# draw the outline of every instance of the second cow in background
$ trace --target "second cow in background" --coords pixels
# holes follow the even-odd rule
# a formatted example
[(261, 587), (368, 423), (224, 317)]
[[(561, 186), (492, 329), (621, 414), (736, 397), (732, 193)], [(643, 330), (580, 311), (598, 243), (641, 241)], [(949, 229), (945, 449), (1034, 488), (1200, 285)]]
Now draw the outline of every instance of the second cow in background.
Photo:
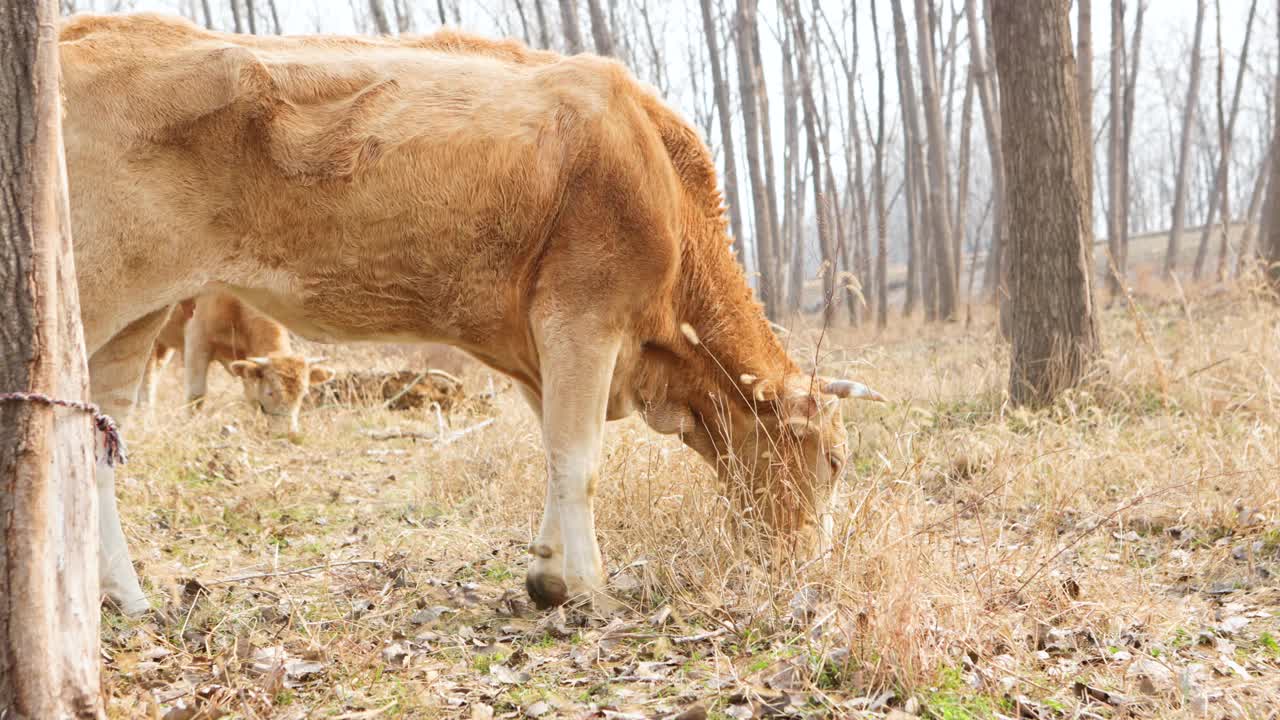
[(293, 353), (288, 332), (283, 326), (227, 293), (214, 292), (186, 300), (174, 306), (167, 322), (161, 331), (146, 365), (139, 391), (138, 404), (149, 407), (154, 404), (157, 372), (164, 368), (177, 349), (182, 351), (185, 373), (186, 401), (196, 407), (200, 406), (206, 393), (208, 368), (215, 361), (242, 381), (246, 399), (265, 413), (277, 429), (297, 434), (299, 427), (298, 417), (302, 401), (311, 386), (323, 384), (334, 378), (334, 371), (319, 364), (323, 358), (308, 358)]

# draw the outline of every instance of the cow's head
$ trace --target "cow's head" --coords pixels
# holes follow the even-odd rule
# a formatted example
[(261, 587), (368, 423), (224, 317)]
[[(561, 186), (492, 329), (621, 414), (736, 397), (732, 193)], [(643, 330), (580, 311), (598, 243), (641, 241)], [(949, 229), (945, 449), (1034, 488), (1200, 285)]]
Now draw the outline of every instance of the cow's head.
[(846, 397), (885, 401), (882, 396), (859, 382), (796, 375), (774, 383), (745, 375), (741, 377), (742, 398), (749, 402), (719, 402), (711, 417), (704, 411), (701, 418), (682, 411), (649, 419), (660, 432), (679, 432), (683, 441), (714, 465), (738, 512), (753, 525), (768, 529), (781, 544), (775, 546), (789, 551), (817, 549), (830, 539), (831, 524), (827, 509), (833, 488), (845, 469), (849, 447), (840, 401)]
[(297, 434), (299, 429), (299, 413), (302, 401), (311, 386), (325, 383), (334, 378), (334, 371), (319, 364), (324, 358), (309, 358), (283, 353), (272, 353), (265, 357), (251, 357), (245, 360), (233, 362), (230, 367), (232, 373), (242, 380), (246, 399), (267, 415), (277, 433), (286, 430), (290, 434)]

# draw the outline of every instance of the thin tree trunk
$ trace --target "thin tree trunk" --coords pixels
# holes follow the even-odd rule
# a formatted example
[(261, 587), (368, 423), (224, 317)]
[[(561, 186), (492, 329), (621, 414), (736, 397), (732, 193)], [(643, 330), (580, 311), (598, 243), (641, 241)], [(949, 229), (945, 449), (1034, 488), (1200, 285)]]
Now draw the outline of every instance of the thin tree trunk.
[(598, 0), (587, 0), (593, 38), (597, 54), (604, 56), (614, 56), (614, 43), (607, 20)]
[(256, 17), (257, 16), (254, 0), (245, 0), (245, 14), (250, 35), (251, 34), (257, 35)]
[[(877, 12), (878, 0), (871, 0), (871, 14), (875, 49), (878, 98), (877, 130), (874, 136), (873, 187), (877, 234), (876, 285), (876, 305), (877, 327), (883, 329), (887, 327), (888, 310), (887, 295), (887, 243), (884, 166), (883, 161), (885, 137), (885, 82)], [(872, 132), (868, 118), (868, 133)]]
[[(926, 316), (931, 318), (935, 308), (932, 299), (922, 250), (929, 241), (929, 234), (927, 229), (929, 213), (929, 198), (922, 190), (926, 185), (921, 133), (917, 111), (918, 103), (912, 76), (905, 22), (901, 7), (901, 0), (891, 0), (892, 17), (898, 70), (897, 70), (905, 133), (904, 144), (907, 151), (908, 195), (909, 214), (915, 219), (909, 219), (909, 241), (911, 245), (909, 256), (909, 269), (913, 268), (920, 274), (922, 289), (925, 296)], [(914, 307), (914, 298), (910, 292), (911, 287), (909, 282), (908, 301), (903, 313), (908, 315)]]
[(784, 32), (782, 39), (782, 63), (784, 142), (784, 188), (783, 195), (784, 217), (782, 230), (784, 249), (782, 254), (790, 259), (789, 278), (785, 309), (789, 312), (797, 312), (801, 308), (803, 292), (803, 256), (800, 230), (804, 221), (797, 209), (800, 182), (798, 176), (801, 171), (799, 159), (799, 127), (792, 47), (789, 33)]
[(961, 276), (963, 241), (966, 235), (968, 206), (972, 124), (972, 113), (974, 82), (973, 72), (967, 74), (961, 112), (961, 127), (955, 220), (954, 221), (954, 254), (956, 258), (956, 281), (958, 287)]
[(243, 26), (241, 17), (240, 0), (229, 0), (233, 18), (233, 29), (235, 33), (239, 34), (243, 32)]
[[(1273, 107), (1273, 125), (1270, 146), (1271, 159), (1263, 227), (1260, 237), (1260, 252), (1272, 289), (1280, 294), (1280, 107)], [(1274, 80), (1273, 97), (1280, 98), (1280, 72), (1277, 72)], [(1276, 22), (1276, 51), (1280, 53), (1280, 22)], [(1280, 18), (1280, 0), (1276, 0), (1277, 17)]]
[(560, 0), (560, 5), (563, 33), (566, 43), (568, 54), (578, 54), (583, 52), (583, 45), (577, 13), (576, 0)]
[(381, 35), (391, 35), (391, 28), (381, 0), (369, 0), (369, 4), (370, 16), (374, 24), (376, 32)]
[(772, 273), (774, 252), (769, 217), (767, 194), (772, 191), (765, 184), (762, 168), (759, 111), (759, 106), (752, 57), (752, 36), (755, 26), (756, 0), (739, 0), (736, 22), (737, 32), (736, 40), (742, 113), (746, 136), (745, 140), (755, 222), (755, 238), (760, 295), (769, 318), (777, 320), (777, 306)]
[(711, 10), (711, 0), (700, 0), (704, 33), (710, 59), (713, 85), (725, 158), (724, 167), (724, 184), (733, 239), (734, 252), (745, 268), (747, 262), (738, 187), (733, 127), (728, 85), (724, 75), (718, 40), (718, 31)]
[(1252, 250), (1258, 224), (1257, 222), (1262, 209), (1262, 201), (1273, 158), (1269, 150), (1265, 155), (1255, 178), (1255, 182), (1251, 192), (1248, 208), (1244, 219), (1245, 225), (1236, 265), (1235, 273), (1238, 277), (1243, 274)]
[(812, 188), (820, 247), (823, 257), (824, 302), (823, 306), (824, 322), (829, 325), (834, 322), (836, 303), (834, 298), (837, 260), (830, 224), (821, 220), (825, 208), (829, 212), (828, 199), (823, 185), (824, 167), (819, 147), (819, 133), (817, 125), (817, 109), (813, 91), (813, 79), (807, 34), (803, 17), (793, 0), (786, 3), (790, 22), (794, 34), (797, 51), (798, 84), (810, 166)]
[(971, 53), (970, 62), (982, 114), (992, 176), (993, 218), (990, 242), (984, 276), (984, 287), (998, 303), (1003, 303), (1006, 295), (1001, 278), (1001, 260), (1006, 216), (1004, 166), (999, 114), (993, 89), (991, 72), (986, 63), (986, 52), (983, 46), (976, 8), (977, 0), (966, 0), (965, 8)]
[[(0, 610), (0, 715), (16, 718), (104, 718), (100, 691), (98, 545), (92, 423), (88, 413), (25, 402), (0, 402)], [(0, 392), (29, 391), (69, 401), (88, 400), (87, 369), (71, 240), (65, 162), (62, 149), (56, 4), (50, 0), (10, 3), (0, 15), (0, 95), (10, 103), (0, 117), (0, 308)]]
[(759, 106), (762, 153), (763, 164), (762, 169), (767, 201), (769, 236), (771, 240), (770, 271), (773, 280), (774, 303), (775, 309), (781, 304), (781, 289), (782, 265), (780, 251), (780, 226), (776, 195), (774, 191), (776, 176), (773, 149), (769, 95), (766, 79), (762, 64), (759, 34), (756, 20), (753, 15), (751, 33), (752, 67)]
[(551, 48), (551, 37), (547, 18), (543, 0), (533, 0), (536, 18), (538, 23), (539, 41), (539, 47), (543, 49), (547, 49)]
[(1082, 144), (1084, 153), (1086, 192), (1086, 201), (1088, 205), (1088, 223), (1093, 226), (1094, 215), (1093, 170), (1095, 149), (1093, 139), (1093, 81), (1092, 4), (1092, 0), (1077, 0), (1077, 91), (1081, 117)]
[(1013, 331), (1009, 395), (1016, 405), (1048, 404), (1063, 390), (1079, 384), (1098, 353), (1099, 343), (1092, 305), (1088, 253), (1094, 235), (1088, 223), (1081, 128), (1066, 3), (1059, 0), (994, 0), (993, 27), (1002, 103), (1007, 168), (1010, 185), (1010, 240)]
[(200, 0), (201, 4), (201, 7), (204, 19), (204, 24), (207, 29), (213, 30), (214, 28), (211, 6), (210, 5), (210, 0)]
[[(408, 0), (392, 0), (393, 12), (395, 18), (397, 34), (412, 32), (414, 23), (411, 9), (408, 5)], [(517, 5), (523, 31), (523, 39), (526, 44), (530, 44), (531, 40), (522, 4), (518, 0)], [(269, 0), (274, 20), (277, 26), (277, 34), (280, 34), (278, 17), (276, 17), (275, 0)]]
[(1124, 108), (1121, 147), (1121, 180), (1120, 184), (1121, 198), (1119, 228), (1120, 226), (1120, 255), (1118, 265), (1121, 279), (1127, 277), (1127, 263), (1131, 230), (1130, 209), (1132, 204), (1131, 195), (1132, 134), (1136, 92), (1136, 83), (1140, 66), (1142, 35), (1147, 0), (1139, 0), (1135, 20), (1135, 27), (1131, 44), (1125, 53), (1127, 73), (1124, 94)]
[(918, 35), (917, 53), (920, 66), (922, 98), (925, 112), (926, 146), (928, 154), (928, 186), (932, 239), (931, 248), (935, 265), (935, 275), (937, 284), (938, 318), (944, 322), (957, 320), (957, 286), (950, 214), (951, 208), (947, 162), (947, 139), (943, 127), (940, 102), (926, 4), (933, 0), (915, 0)]
[(1120, 238), (1123, 232), (1121, 226), (1124, 202), (1122, 186), (1123, 174), (1121, 167), (1125, 160), (1123, 153), (1124, 79), (1125, 59), (1124, 8), (1122, 0), (1112, 0), (1111, 24), (1110, 111), (1108, 154), (1108, 187), (1109, 195), (1107, 285), (1112, 300), (1120, 294), (1122, 277)]
[(1166, 252), (1164, 269), (1166, 277), (1171, 277), (1177, 268), (1181, 237), (1185, 228), (1187, 184), (1190, 166), (1191, 146), (1194, 128), (1195, 115), (1199, 97), (1201, 77), (1203, 29), (1207, 0), (1197, 0), (1197, 11), (1186, 104), (1183, 109), (1182, 128), (1175, 180), (1171, 227)]
[(1225, 268), (1225, 256), (1229, 225), (1231, 221), (1229, 198), (1230, 193), (1229, 180), (1231, 149), (1248, 60), (1249, 50), (1258, 0), (1252, 0), (1245, 28), (1245, 32), (1231, 104), (1224, 127), (1222, 123), (1222, 107), (1221, 86), (1223, 71), (1221, 66), (1223, 50), (1219, 46), (1219, 158), (1208, 202), (1208, 216), (1202, 231), (1193, 273), (1193, 279), (1200, 279), (1208, 252), (1208, 247), (1215, 223), (1215, 213), (1220, 210), (1222, 223), (1222, 253), (1219, 259), (1218, 275), (1220, 279)]

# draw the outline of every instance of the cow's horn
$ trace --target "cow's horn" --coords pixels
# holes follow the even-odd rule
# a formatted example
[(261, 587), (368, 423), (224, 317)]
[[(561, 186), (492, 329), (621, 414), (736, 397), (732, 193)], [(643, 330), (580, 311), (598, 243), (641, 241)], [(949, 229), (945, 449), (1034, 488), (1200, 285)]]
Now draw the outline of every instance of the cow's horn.
[(318, 364), (326, 361), (328, 357), (322, 356), (315, 357), (309, 357), (305, 358), (308, 364)]
[(270, 359), (267, 357), (248, 357), (247, 360), (257, 365), (262, 366), (266, 366), (270, 364)]
[(822, 387), (823, 392), (842, 398), (868, 399), (879, 402), (886, 402), (885, 397), (862, 383), (850, 380), (835, 380), (827, 383)]

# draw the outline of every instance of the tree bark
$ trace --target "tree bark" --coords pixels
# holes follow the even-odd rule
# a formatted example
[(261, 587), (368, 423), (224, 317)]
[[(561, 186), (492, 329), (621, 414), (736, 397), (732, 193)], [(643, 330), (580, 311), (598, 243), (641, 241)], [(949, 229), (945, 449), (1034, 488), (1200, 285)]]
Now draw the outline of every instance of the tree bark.
[(1235, 271), (1237, 276), (1242, 275), (1249, 262), (1249, 256), (1252, 251), (1257, 229), (1257, 221), (1262, 210), (1262, 202), (1273, 158), (1269, 150), (1264, 156), (1255, 178), (1254, 186), (1250, 194), (1249, 204), (1244, 219), (1245, 225)]
[(1059, 0), (993, 0), (993, 39), (1001, 91), (1007, 174), (1010, 184), (1010, 245), (1013, 330), (1009, 393), (1016, 405), (1043, 405), (1080, 381), (1097, 355), (1099, 343), (1092, 305), (1088, 254), (1093, 235), (1087, 216), (1081, 125), (1066, 3)]
[(214, 28), (211, 8), (209, 0), (200, 0), (201, 4), (201, 7), (204, 19), (204, 24), (207, 29), (213, 30)]
[(1191, 146), (1194, 129), (1195, 115), (1198, 103), (1201, 78), (1203, 29), (1207, 0), (1197, 0), (1197, 11), (1186, 104), (1183, 109), (1182, 128), (1175, 179), (1171, 226), (1166, 252), (1164, 270), (1166, 277), (1170, 277), (1176, 272), (1181, 238), (1185, 225), (1187, 184), (1190, 165)]
[(767, 194), (772, 190), (765, 185), (761, 155), (759, 107), (752, 57), (752, 36), (755, 26), (756, 0), (739, 0), (736, 22), (736, 41), (742, 113), (746, 134), (745, 141), (755, 223), (755, 240), (760, 296), (769, 319), (778, 319), (776, 296), (772, 274), (775, 240), (771, 237)]
[(943, 128), (939, 91), (926, 4), (933, 0), (915, 0), (918, 37), (917, 51), (921, 81), (921, 97), (924, 107), (926, 136), (924, 142), (928, 157), (928, 191), (930, 212), (931, 246), (936, 284), (938, 320), (946, 322), (957, 320), (957, 302), (955, 264), (952, 245), (951, 208), (947, 159), (947, 138)]
[[(92, 423), (88, 413), (25, 402), (0, 402), (0, 595), (0, 716), (8, 718), (104, 718), (100, 694), (98, 542)], [(9, 4), (0, 15), (0, 94), (12, 103), (0, 117), (0, 308), (0, 392), (31, 391), (70, 401), (88, 400), (87, 370), (70, 233), (65, 164), (61, 137), (56, 5), (50, 0)]]
[[(1221, 210), (1222, 228), (1222, 250), (1225, 254), (1230, 217), (1229, 192), (1229, 174), (1232, 144), (1248, 60), (1249, 50), (1258, 0), (1252, 0), (1245, 28), (1245, 32), (1231, 104), (1224, 128), (1221, 117), (1222, 51), (1220, 42), (1219, 55), (1220, 59), (1219, 78), (1219, 151), (1217, 167), (1208, 201), (1208, 214), (1202, 232), (1193, 271), (1193, 279), (1200, 279), (1205, 263), (1217, 213)], [(1218, 272), (1220, 277), (1225, 266), (1225, 257), (1220, 255)]]
[(593, 38), (597, 54), (604, 56), (614, 56), (614, 44), (611, 32), (605, 15), (598, 0), (587, 0)]
[(247, 22), (248, 29), (250, 34), (257, 35), (257, 25), (256, 10), (254, 0), (245, 0), (245, 15)]
[(711, 0), (700, 0), (704, 33), (710, 58), (711, 72), (724, 153), (724, 183), (733, 238), (734, 251), (744, 268), (747, 262), (737, 180), (736, 160), (733, 139), (732, 115), (729, 96), (729, 89), (724, 73), (718, 41), (718, 30), (711, 11)]
[(566, 43), (568, 54), (578, 54), (583, 52), (583, 45), (577, 13), (576, 0), (560, 0), (559, 4), (561, 10), (562, 28)]

